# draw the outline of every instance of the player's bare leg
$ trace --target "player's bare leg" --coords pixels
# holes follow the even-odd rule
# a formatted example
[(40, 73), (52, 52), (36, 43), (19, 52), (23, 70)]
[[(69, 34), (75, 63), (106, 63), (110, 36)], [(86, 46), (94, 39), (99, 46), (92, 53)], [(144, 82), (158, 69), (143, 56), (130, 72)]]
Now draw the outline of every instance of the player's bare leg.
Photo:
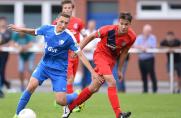
[(25, 91), (23, 93), (19, 101), (17, 108), (16, 113), (14, 117), (16, 118), (21, 110), (25, 108), (31, 97), (31, 96), (37, 87), (38, 87), (39, 83), (37, 79), (33, 77), (31, 77), (27, 87)]
[(66, 96), (66, 92), (56, 92), (55, 95), (56, 103), (62, 106), (63, 106), (67, 105)]
[(19, 72), (19, 74), (21, 85), (21, 92), (23, 92), (25, 88), (24, 81), (24, 73), (23, 72)]
[(93, 93), (97, 92), (103, 83), (104, 80), (99, 80), (93, 79), (91, 83), (87, 88), (83, 89), (81, 93), (79, 95), (70, 105), (64, 107), (64, 111), (66, 112), (63, 112), (62, 118), (68, 118), (70, 114), (71, 114), (73, 109), (77, 106), (83, 103), (91, 97)]

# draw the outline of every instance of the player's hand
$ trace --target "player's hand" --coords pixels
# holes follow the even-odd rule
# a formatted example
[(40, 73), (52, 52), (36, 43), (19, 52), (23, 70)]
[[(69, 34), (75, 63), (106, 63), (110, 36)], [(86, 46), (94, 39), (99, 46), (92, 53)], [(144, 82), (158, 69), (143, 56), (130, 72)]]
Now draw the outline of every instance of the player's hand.
[(76, 58), (77, 56), (77, 54), (73, 52), (70, 52), (70, 57), (72, 58)]
[(98, 80), (99, 84), (103, 84), (105, 80), (104, 81), (103, 77), (95, 72), (92, 73), (92, 78)]
[(21, 52), (27, 52), (27, 49), (23, 46), (21, 46), (20, 51)]
[(13, 31), (20, 32), (19, 26), (18, 28), (17, 26), (13, 24), (9, 24), (8, 26), (8, 30), (9, 29)]
[(75, 53), (71, 53), (71, 58), (76, 58), (77, 56), (77, 54)]
[(123, 80), (123, 76), (122, 71), (119, 71), (118, 69), (118, 77), (120, 81)]

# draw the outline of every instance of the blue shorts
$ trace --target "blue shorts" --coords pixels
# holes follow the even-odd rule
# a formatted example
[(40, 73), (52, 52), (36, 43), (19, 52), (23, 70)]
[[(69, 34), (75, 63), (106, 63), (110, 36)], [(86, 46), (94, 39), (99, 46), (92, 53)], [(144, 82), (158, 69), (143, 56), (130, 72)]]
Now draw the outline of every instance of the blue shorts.
[(40, 85), (45, 81), (43, 80), (47, 80), (49, 78), (51, 81), (54, 93), (55, 92), (66, 92), (67, 78), (67, 73), (63, 72), (58, 71), (60, 70), (51, 69), (46, 67), (41, 64), (39, 64), (36, 68), (32, 74), (32, 77), (36, 78), (39, 82), (39, 86)]

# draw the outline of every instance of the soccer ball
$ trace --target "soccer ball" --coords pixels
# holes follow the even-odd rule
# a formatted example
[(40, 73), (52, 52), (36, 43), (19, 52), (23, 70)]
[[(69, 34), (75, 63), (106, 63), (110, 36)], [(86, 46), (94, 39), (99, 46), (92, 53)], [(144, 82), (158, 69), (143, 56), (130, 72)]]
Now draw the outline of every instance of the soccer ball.
[(36, 118), (36, 114), (35, 113), (32, 109), (27, 108), (25, 109), (24, 109), (19, 113), (18, 118)]

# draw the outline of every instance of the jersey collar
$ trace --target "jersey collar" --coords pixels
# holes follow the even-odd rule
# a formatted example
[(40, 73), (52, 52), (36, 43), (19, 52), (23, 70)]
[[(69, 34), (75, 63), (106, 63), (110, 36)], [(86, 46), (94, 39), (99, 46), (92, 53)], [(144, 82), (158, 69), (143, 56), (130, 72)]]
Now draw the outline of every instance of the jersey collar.
[(55, 25), (54, 28), (54, 32), (57, 36), (58, 35), (64, 32), (66, 30), (64, 30), (60, 32), (56, 32), (56, 26), (58, 25)]

